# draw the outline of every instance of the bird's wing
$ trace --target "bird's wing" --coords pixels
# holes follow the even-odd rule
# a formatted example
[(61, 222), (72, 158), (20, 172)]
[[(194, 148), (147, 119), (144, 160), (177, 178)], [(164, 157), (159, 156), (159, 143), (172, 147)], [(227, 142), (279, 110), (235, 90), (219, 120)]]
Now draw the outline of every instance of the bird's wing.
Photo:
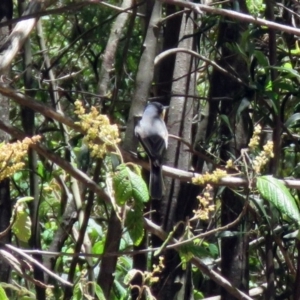
[(138, 138), (152, 162), (157, 166), (161, 164), (162, 157), (167, 145), (167, 136), (168, 134), (164, 122), (159, 119), (155, 119), (147, 120), (142, 119), (135, 128), (135, 134)]
[(150, 157), (151, 158), (157, 159), (161, 160), (163, 153), (166, 148), (165, 140), (160, 136), (158, 135), (152, 135), (145, 138), (140, 139), (141, 143), (145, 149), (145, 150)]

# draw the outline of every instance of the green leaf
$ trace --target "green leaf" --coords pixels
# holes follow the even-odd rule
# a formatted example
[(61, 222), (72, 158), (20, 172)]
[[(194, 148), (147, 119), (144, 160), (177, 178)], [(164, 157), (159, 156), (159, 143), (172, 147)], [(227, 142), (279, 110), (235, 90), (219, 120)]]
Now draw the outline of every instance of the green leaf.
[(232, 135), (233, 133), (232, 128), (229, 120), (228, 116), (227, 116), (223, 114), (221, 114), (220, 117), (223, 122), (227, 125), (231, 133)]
[(198, 243), (199, 241), (197, 240), (195, 240), (188, 243), (189, 244), (184, 244), (180, 246), (179, 251), (180, 258), (183, 265), (182, 266), (184, 270), (186, 266), (186, 264), (189, 260), (195, 256), (197, 257), (204, 258), (210, 257), (210, 254), (207, 248), (203, 245), (199, 245)]
[(138, 208), (137, 210), (130, 210), (127, 214), (125, 224), (127, 226), (129, 234), (135, 246), (138, 246), (141, 242), (143, 238), (144, 234), (143, 219), (142, 210), (141, 212)]
[(288, 118), (289, 119), (285, 122), (285, 126), (289, 128), (290, 126), (296, 122), (298, 122), (300, 119), (300, 113), (296, 113), (294, 114)]
[(257, 187), (259, 192), (264, 199), (272, 203), (281, 213), (286, 215), (300, 225), (300, 215), (299, 210), (294, 199), (284, 184), (275, 178), (271, 176), (261, 176), (257, 178)]
[(99, 254), (103, 254), (104, 250), (104, 241), (102, 240), (97, 242), (93, 245), (92, 249), (92, 253)]
[(204, 297), (203, 293), (202, 293), (199, 291), (195, 289), (194, 288), (193, 293), (194, 299), (197, 300), (204, 299)]
[(34, 200), (34, 198), (30, 196), (26, 196), (28, 197), (23, 197), (17, 200), (17, 202), (18, 204), (23, 203)]
[(272, 69), (271, 68), (282, 72), (290, 77), (294, 77), (299, 79), (300, 77), (299, 72), (293, 69), (284, 67), (272, 67), (274, 66), (268, 68)]
[(142, 202), (147, 202), (149, 199), (149, 195), (146, 183), (144, 181), (141, 176), (135, 173), (128, 167), (124, 164), (122, 164), (117, 167), (113, 180), (115, 192), (116, 200), (119, 205), (123, 205), (132, 198), (137, 201)]
[(83, 299), (82, 291), (81, 287), (81, 283), (80, 282), (76, 284), (74, 289), (73, 291), (73, 295), (72, 300), (79, 300)]
[(0, 286), (0, 300), (8, 300), (8, 298), (5, 291), (1, 285)]
[(15, 211), (16, 215), (15, 221), (12, 227), (12, 230), (19, 240), (27, 243), (31, 235), (31, 220), (26, 208), (23, 204), (18, 204), (17, 206), (16, 213)]
[(128, 289), (124, 288), (124, 286), (117, 280), (114, 281), (113, 290), (113, 294), (111, 298), (111, 299), (118, 300), (125, 300), (130, 299), (128, 292)]
[(209, 244), (208, 247), (208, 249), (212, 257), (217, 258), (218, 254), (219, 256), (219, 251), (218, 247), (214, 244)]
[(257, 51), (253, 51), (255, 52), (253, 53), (257, 60), (259, 65), (263, 67), (267, 67), (269, 66), (269, 62), (267, 57), (266, 56), (263, 52), (259, 51), (255, 50)]
[(126, 275), (124, 279), (124, 283), (125, 285), (129, 285), (130, 283), (137, 273), (141, 274), (139, 273), (141, 273), (139, 270), (135, 269), (131, 269)]
[(130, 170), (131, 180), (133, 188), (133, 196), (136, 201), (143, 202), (148, 202), (149, 200), (149, 194), (147, 186), (145, 182), (142, 177), (138, 175)]
[(113, 179), (116, 201), (119, 205), (124, 205), (132, 196), (132, 186), (130, 180), (129, 172), (129, 168), (125, 165), (123, 164), (118, 166)]
[(285, 78), (281, 78), (278, 80), (276, 80), (276, 88), (279, 90), (287, 91), (292, 93), (296, 93), (296, 90), (294, 84), (291, 80)]
[(94, 282), (95, 288), (95, 293), (96, 295), (99, 300), (105, 300), (105, 297), (102, 289), (98, 284)]

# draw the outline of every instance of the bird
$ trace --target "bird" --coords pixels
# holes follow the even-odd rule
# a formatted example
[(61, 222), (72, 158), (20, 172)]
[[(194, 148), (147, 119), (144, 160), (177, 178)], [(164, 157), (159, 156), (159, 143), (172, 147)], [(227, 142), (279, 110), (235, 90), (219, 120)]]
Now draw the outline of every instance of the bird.
[(163, 191), (164, 187), (162, 175), (162, 161), (164, 153), (167, 148), (168, 144), (168, 131), (164, 119), (165, 112), (167, 107), (163, 106), (161, 103), (155, 102), (151, 102), (147, 104), (144, 110), (142, 117), (135, 127), (135, 135), (138, 139), (143, 147), (149, 158), (150, 164), (150, 173), (149, 192), (151, 199), (155, 199), (160, 200), (163, 195)]

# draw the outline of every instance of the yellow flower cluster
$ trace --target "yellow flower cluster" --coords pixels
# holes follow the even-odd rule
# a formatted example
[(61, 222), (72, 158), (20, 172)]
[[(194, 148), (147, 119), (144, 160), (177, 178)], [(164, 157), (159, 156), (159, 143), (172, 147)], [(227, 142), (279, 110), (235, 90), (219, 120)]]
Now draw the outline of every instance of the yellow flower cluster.
[(198, 196), (197, 198), (199, 201), (199, 207), (197, 210), (193, 210), (194, 214), (194, 217), (203, 220), (208, 220), (209, 218), (209, 213), (215, 210), (215, 206), (216, 205), (212, 204), (213, 197), (212, 196), (212, 189), (213, 189), (211, 185), (207, 184), (203, 192), (203, 194)]
[(230, 159), (226, 162), (226, 164), (225, 168), (227, 169), (228, 168), (233, 168), (234, 166), (233, 161), (234, 160)]
[(153, 267), (153, 271), (151, 272), (144, 271), (145, 279), (145, 280), (149, 280), (151, 283), (155, 283), (158, 282), (159, 278), (160, 277), (155, 276), (155, 274), (160, 273), (161, 273), (165, 266), (164, 265), (164, 258), (161, 256), (159, 256), (159, 264), (157, 265), (154, 264)]
[(255, 126), (252, 138), (251, 138), (249, 143), (248, 146), (251, 150), (253, 150), (257, 148), (259, 144), (260, 140), (260, 136), (262, 129), (260, 125), (259, 124)]
[[(86, 133), (83, 141), (89, 148), (93, 157), (103, 158), (108, 151), (108, 148), (115, 147), (120, 141), (119, 135), (119, 131), (117, 125), (111, 125), (109, 119), (106, 115), (101, 115), (95, 107), (92, 107), (90, 113), (85, 113), (85, 110), (81, 102), (77, 100), (75, 103), (76, 110), (75, 111), (75, 115), (76, 113), (81, 121), (76, 124), (79, 124)], [(94, 143), (96, 138), (100, 138), (102, 142), (101, 144)]]
[(252, 163), (253, 168), (255, 172), (256, 173), (260, 173), (262, 168), (266, 165), (269, 160), (274, 157), (273, 148), (273, 141), (268, 141), (263, 147), (263, 151), (260, 152), (258, 156), (256, 156)]
[(31, 138), (26, 137), (23, 141), (18, 141), (14, 143), (4, 143), (0, 144), (0, 181), (6, 178), (12, 176), (16, 172), (24, 167), (23, 157), (27, 154), (28, 147), (33, 144), (40, 140), (40, 136), (34, 136)]
[(192, 178), (192, 183), (200, 185), (204, 185), (206, 183), (211, 183), (209, 182), (216, 183), (219, 181), (219, 180), (227, 175), (227, 172), (224, 170), (218, 169), (218, 168), (211, 173), (211, 174), (207, 172), (204, 174), (197, 175), (196, 177)]

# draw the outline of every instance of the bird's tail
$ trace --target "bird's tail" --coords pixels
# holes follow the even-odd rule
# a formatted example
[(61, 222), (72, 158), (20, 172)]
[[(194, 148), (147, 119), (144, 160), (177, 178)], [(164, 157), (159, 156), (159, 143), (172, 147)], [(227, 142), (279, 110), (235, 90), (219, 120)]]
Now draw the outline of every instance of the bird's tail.
[(157, 166), (155, 163), (154, 165), (151, 161), (150, 180), (149, 190), (151, 199), (156, 199), (160, 200), (162, 198), (163, 194), (164, 185), (162, 175), (162, 169), (161, 165)]

